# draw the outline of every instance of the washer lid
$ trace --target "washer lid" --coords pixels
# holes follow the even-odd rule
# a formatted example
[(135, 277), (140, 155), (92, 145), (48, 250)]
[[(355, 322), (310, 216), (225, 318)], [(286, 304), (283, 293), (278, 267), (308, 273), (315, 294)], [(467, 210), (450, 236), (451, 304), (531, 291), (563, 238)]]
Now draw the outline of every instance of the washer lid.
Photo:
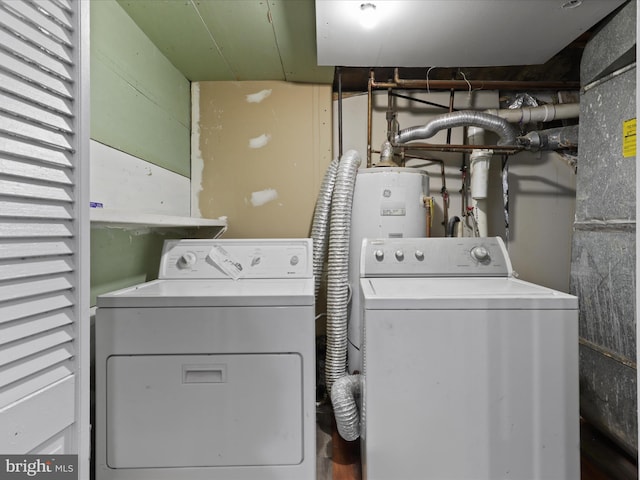
[(454, 309), (459, 310), (486, 309), (578, 309), (577, 297), (527, 282), (512, 278), (475, 277), (449, 278), (364, 278), (360, 280), (365, 310)]
[(236, 281), (222, 280), (156, 280), (105, 294), (97, 297), (97, 307), (197, 307), (220, 306), (283, 306), (314, 305), (314, 279), (240, 279)]

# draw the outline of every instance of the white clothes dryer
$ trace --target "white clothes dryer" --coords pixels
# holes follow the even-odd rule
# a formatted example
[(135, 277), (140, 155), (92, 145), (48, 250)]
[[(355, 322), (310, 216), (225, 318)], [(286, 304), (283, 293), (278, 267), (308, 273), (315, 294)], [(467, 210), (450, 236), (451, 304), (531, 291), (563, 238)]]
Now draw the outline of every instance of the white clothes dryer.
[(315, 479), (315, 333), (311, 239), (267, 239), (263, 240), (180, 240), (164, 242), (159, 279), (98, 297), (96, 319), (96, 480), (269, 480)]
[(364, 370), (362, 425), (363, 478), (367, 480), (411, 480), (580, 479), (578, 355), (578, 305), (576, 297), (516, 279), (503, 243), (499, 238), (426, 238), (422, 239), (368, 239), (363, 242), (361, 261), (361, 302), (363, 306)]

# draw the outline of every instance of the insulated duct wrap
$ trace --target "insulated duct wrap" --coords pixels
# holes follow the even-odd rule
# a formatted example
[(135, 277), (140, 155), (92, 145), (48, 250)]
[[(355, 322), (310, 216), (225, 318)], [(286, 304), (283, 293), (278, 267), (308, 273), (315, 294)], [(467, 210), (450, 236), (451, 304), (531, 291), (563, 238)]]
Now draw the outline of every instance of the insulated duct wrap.
[(547, 150), (558, 150), (578, 147), (579, 129), (578, 125), (560, 127), (544, 130), (528, 132), (527, 134), (517, 139), (518, 143), (523, 146), (526, 150), (536, 151)]
[(342, 156), (338, 169), (332, 200), (330, 220), (328, 270), (327, 289), (327, 342), (325, 368), (326, 385), (329, 393), (335, 380), (345, 375), (346, 369), (347, 345), (347, 324), (349, 292), (348, 276), (351, 214), (356, 174), (361, 161), (360, 155), (354, 150), (349, 150)]
[(311, 231), (311, 235), (313, 240), (313, 270), (315, 281), (315, 297), (317, 303), (322, 279), (322, 274), (326, 255), (328, 234), (328, 226), (331, 207), (331, 200), (337, 174), (339, 163), (339, 159), (335, 158), (330, 164), (326, 171), (321, 185), (319, 194), (316, 202)]
[(341, 377), (335, 381), (331, 394), (331, 399), (335, 416), (337, 429), (341, 437), (348, 441), (354, 441), (360, 436), (361, 418), (357, 403), (357, 399), (362, 393), (362, 384), (364, 381), (364, 376), (359, 375), (349, 375)]
[(399, 144), (403, 144), (415, 140), (432, 138), (436, 133), (442, 130), (456, 127), (469, 126), (473, 126), (489, 130), (497, 134), (500, 138), (497, 145), (514, 145), (519, 131), (506, 120), (495, 115), (474, 111), (457, 111), (459, 112), (448, 113), (437, 117), (425, 125), (407, 128), (400, 131), (394, 138), (394, 143)]

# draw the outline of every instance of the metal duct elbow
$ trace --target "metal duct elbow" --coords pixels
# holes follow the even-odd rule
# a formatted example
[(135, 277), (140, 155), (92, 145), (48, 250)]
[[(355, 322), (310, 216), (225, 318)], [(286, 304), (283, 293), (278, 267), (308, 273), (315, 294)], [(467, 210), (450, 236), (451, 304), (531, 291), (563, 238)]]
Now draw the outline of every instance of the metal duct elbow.
[(342, 377), (335, 381), (331, 394), (331, 398), (338, 431), (341, 437), (348, 441), (354, 441), (360, 436), (361, 424), (361, 416), (358, 407), (357, 399), (362, 393), (362, 384), (365, 378), (361, 375), (349, 375)]
[(442, 115), (422, 126), (411, 127), (400, 131), (394, 138), (394, 143), (399, 144), (404, 144), (414, 140), (426, 139), (430, 138), (440, 131), (446, 129), (464, 126), (473, 126), (489, 130), (497, 134), (500, 138), (497, 145), (514, 145), (518, 134), (517, 130), (506, 120), (498, 116), (482, 112), (472, 111), (459, 111)]
[(311, 236), (313, 240), (313, 270), (315, 281), (315, 297), (317, 302), (322, 280), (322, 275), (327, 248), (328, 231), (328, 227), (331, 205), (331, 199), (335, 183), (339, 163), (339, 159), (335, 158), (330, 164), (325, 173), (316, 202), (311, 231)]
[(327, 341), (325, 367), (326, 386), (329, 393), (335, 380), (345, 375), (346, 371), (347, 345), (347, 330), (349, 287), (348, 281), (349, 253), (351, 214), (356, 175), (361, 162), (361, 156), (354, 150), (349, 150), (342, 156), (338, 169), (332, 200), (330, 220), (327, 290)]

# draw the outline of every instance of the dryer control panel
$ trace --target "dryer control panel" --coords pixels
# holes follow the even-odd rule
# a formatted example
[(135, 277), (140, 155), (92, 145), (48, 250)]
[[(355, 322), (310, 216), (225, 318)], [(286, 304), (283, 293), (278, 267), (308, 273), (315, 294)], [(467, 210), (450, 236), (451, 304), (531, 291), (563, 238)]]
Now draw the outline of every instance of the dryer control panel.
[(312, 239), (185, 239), (183, 240), (167, 240), (164, 245), (159, 274), (159, 279), (228, 279), (235, 280), (243, 278), (313, 278)]
[(360, 277), (415, 277), (480, 276), (503, 277), (513, 276), (513, 272), (506, 248), (501, 238), (497, 237), (476, 238), (472, 237), (454, 238), (399, 238), (363, 239), (360, 262)]

